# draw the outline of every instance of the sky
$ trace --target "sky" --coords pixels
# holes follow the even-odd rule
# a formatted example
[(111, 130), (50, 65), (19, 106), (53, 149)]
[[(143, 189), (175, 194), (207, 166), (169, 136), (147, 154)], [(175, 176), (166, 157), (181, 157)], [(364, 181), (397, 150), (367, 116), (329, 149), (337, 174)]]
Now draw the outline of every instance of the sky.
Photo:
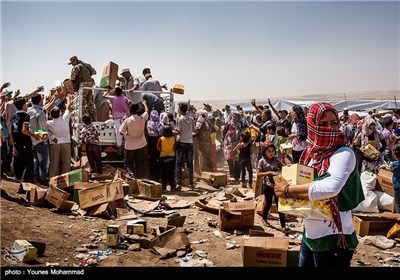
[(331, 93), (390, 90), (400, 90), (400, 2), (344, 1), (323, 2), (309, 1), (280, 2), (264, 1), (251, 2), (177, 1), (142, 2), (138, 1), (109, 2), (57, 1), (39, 2), (1, 1), (1, 83), (11, 82), (10, 90), (20, 89), (23, 95), (43, 84), (46, 92), (55, 86), (55, 82), (69, 78), (72, 66), (67, 64), (73, 55), (90, 64), (98, 71), (94, 78), (98, 86), (105, 65), (110, 61), (117, 63), (120, 69), (129, 67), (134, 75), (139, 76), (145, 67), (150, 67), (154, 78), (170, 87), (176, 84), (185, 84), (184, 96), (176, 95), (175, 100), (232, 100), (276, 98), (314, 94), (322, 95)]

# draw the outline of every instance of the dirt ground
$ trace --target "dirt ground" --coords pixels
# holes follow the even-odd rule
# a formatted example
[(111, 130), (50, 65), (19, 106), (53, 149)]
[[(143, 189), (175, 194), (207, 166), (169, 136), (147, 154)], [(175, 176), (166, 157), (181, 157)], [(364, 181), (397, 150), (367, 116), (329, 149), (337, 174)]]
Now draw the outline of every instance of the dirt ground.
[[(77, 267), (85, 264), (79, 258), (83, 255), (75, 249), (85, 244), (93, 244), (93, 240), (100, 240), (97, 248), (88, 249), (101, 251), (107, 248), (105, 241), (107, 225), (114, 224), (122, 225), (122, 233), (126, 233), (126, 221), (108, 220), (96, 217), (85, 217), (69, 212), (58, 212), (53, 209), (31, 206), (17, 193), (18, 183), (3, 179), (1, 186), (1, 267), (45, 267), (47, 263), (57, 263), (62, 267)], [(217, 237), (213, 232), (220, 229), (209, 226), (209, 221), (218, 222), (218, 216), (194, 206), (179, 210), (179, 214), (187, 217), (183, 228), (187, 230), (192, 249), (188, 256), (194, 259), (201, 260), (196, 251), (201, 250), (200, 254), (205, 253), (210, 265), (221, 267), (243, 267), (242, 252), (242, 242), (248, 232), (239, 233), (220, 231), (222, 237)], [(174, 256), (166, 259), (162, 259), (148, 249), (142, 249), (138, 251), (130, 251), (124, 248), (113, 248), (106, 258), (93, 265), (99, 267), (179, 267), (182, 257)], [(399, 240), (397, 238), (397, 246), (388, 250), (382, 250), (371, 245), (359, 245), (352, 261), (352, 266), (400, 266), (398, 261), (400, 254)], [(16, 239), (23, 239), (47, 243), (44, 256), (36, 258), (35, 262), (27, 263), (13, 263), (6, 260), (7, 249), (10, 249)], [(255, 219), (255, 228), (271, 233), (276, 237), (285, 237), (290, 239), (290, 246), (301, 243), (298, 237), (302, 232), (302, 225), (293, 217), (288, 221), (292, 232), (286, 235), (281, 232), (277, 214), (272, 214), (274, 219), (270, 220), (271, 226), (265, 227), (258, 214)], [(167, 192), (166, 195), (172, 195), (179, 199), (193, 201), (219, 190), (199, 180), (194, 191), (184, 187), (181, 192)], [(138, 216), (141, 218), (146, 219), (149, 227), (157, 225), (162, 226), (166, 225), (166, 217)], [(230, 240), (236, 241), (241, 247), (226, 250), (226, 243)], [(207, 240), (203, 243), (195, 244), (191, 242)], [(229, 182), (228, 186), (240, 187)], [(245, 192), (246, 189), (238, 188)]]

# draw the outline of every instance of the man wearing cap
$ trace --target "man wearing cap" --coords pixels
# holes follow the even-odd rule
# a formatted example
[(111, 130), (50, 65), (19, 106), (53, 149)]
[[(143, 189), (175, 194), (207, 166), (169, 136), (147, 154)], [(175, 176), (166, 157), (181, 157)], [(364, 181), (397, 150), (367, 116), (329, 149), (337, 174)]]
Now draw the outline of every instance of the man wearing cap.
[(82, 115), (86, 114), (90, 115), (93, 121), (97, 121), (97, 116), (93, 98), (92, 89), (85, 89), (90, 88), (94, 86), (95, 82), (92, 76), (96, 75), (96, 71), (91, 65), (80, 60), (76, 56), (72, 56), (68, 64), (73, 66), (70, 78), (74, 85), (74, 90), (77, 91), (81, 88), (85, 88), (82, 91)]
[(118, 81), (119, 80), (121, 84), (120, 85), (123, 90), (128, 91), (127, 93), (126, 91), (126, 96), (129, 98), (132, 103), (133, 104), (137, 104), (144, 100), (143, 99), (141, 93), (139, 92), (133, 92), (139, 89), (139, 79), (131, 74), (131, 72), (129, 68), (125, 68), (121, 70), (120, 75), (122, 76), (118, 77)]

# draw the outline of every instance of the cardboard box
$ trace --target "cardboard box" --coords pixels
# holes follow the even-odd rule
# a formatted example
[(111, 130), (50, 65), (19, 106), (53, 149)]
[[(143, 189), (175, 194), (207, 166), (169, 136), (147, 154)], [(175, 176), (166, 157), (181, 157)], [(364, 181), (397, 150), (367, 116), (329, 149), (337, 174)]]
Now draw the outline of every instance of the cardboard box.
[(41, 140), (47, 140), (48, 138), (48, 131), (45, 129), (34, 129), (32, 130), (34, 134), (38, 134), (39, 135)]
[(374, 160), (378, 158), (380, 154), (380, 153), (375, 147), (370, 144), (367, 144), (364, 148), (363, 154), (367, 157)]
[(45, 199), (52, 204), (57, 207), (60, 207), (64, 201), (66, 201), (70, 195), (70, 194), (59, 188), (50, 186), (47, 193), (46, 194)]
[(108, 200), (109, 202), (117, 200), (125, 198), (124, 197), (124, 191), (122, 185), (122, 181), (118, 180), (110, 183), (106, 184), (107, 190), (107, 194)]
[[(49, 190), (38, 187), (34, 188), (30, 188), (32, 189), (29, 191), (29, 199), (27, 196), (27, 198), (31, 204), (31, 205), (38, 206), (45, 206), (49, 203), (48, 202), (45, 197), (46, 197), (48, 191)], [(28, 193), (27, 194), (28, 196)]]
[(226, 186), (227, 184), (227, 174), (223, 173), (213, 172), (201, 172), (201, 178), (206, 179), (210, 185), (211, 185), (215, 187)]
[(26, 240), (15, 240), (14, 243), (12, 250), (13, 251), (17, 252), (18, 253), (13, 253), (13, 256), (17, 258), (20, 262), (28, 262), (32, 261), (36, 258), (37, 252), (37, 248), (32, 245), (31, 243)]
[(219, 209), (220, 225), (221, 230), (231, 230), (247, 228), (253, 227), (254, 223), (255, 213), (255, 204), (251, 201), (245, 201), (243, 202), (225, 202), (222, 208)]
[(79, 205), (79, 191), (81, 190), (90, 188), (99, 186), (101, 185), (100, 183), (84, 182), (74, 183), (73, 197), (73, 201)]
[(162, 186), (159, 182), (146, 179), (137, 179), (137, 187), (138, 185), (139, 194), (146, 197), (157, 198), (161, 198), (162, 196)]
[(118, 76), (118, 65), (115, 63), (111, 61), (104, 66), (102, 76), (100, 82), (100, 88), (115, 88), (116, 83)]
[(86, 209), (96, 205), (102, 204), (108, 202), (108, 193), (106, 185), (98, 185), (93, 187), (82, 189), (78, 191), (79, 200), (79, 204), (81, 209)]
[[(136, 219), (127, 222), (127, 234), (143, 234), (147, 232), (147, 221), (142, 219)], [(134, 231), (144, 231), (141, 233), (137, 233)], [(140, 228), (139, 226), (140, 224)]]
[(186, 216), (180, 216), (180, 214), (178, 213), (172, 213), (166, 217), (167, 219), (167, 226), (183, 227), (184, 223), (186, 219)]
[(392, 196), (394, 196), (393, 182), (392, 181), (393, 176), (393, 172), (387, 170), (381, 169), (380, 169), (377, 175), (377, 179), (375, 189), (386, 193)]
[(293, 147), (292, 143), (288, 142), (284, 143), (280, 144), (280, 145), (279, 149), (281, 153), (291, 154), (292, 152)]
[(74, 92), (78, 90), (76, 89), (75, 88), (74, 83), (69, 79), (65, 79), (63, 82), (63, 92), (69, 94), (71, 94), (76, 93)]
[(269, 237), (250, 237), (244, 240), (243, 251), (243, 267), (287, 267), (287, 252), (289, 244), (289, 240), (285, 238)]
[(355, 230), (356, 234), (362, 237), (368, 235), (382, 235), (386, 236), (387, 232), (397, 223), (397, 219), (390, 219), (383, 217), (371, 216), (367, 216), (353, 215), (353, 223)]
[(261, 194), (263, 194), (263, 189), (262, 185), (264, 177), (262, 176), (257, 176), (255, 180), (253, 180), (252, 184), (253, 192), (255, 193), (255, 197), (257, 197)]
[[(301, 199), (295, 198), (289, 199), (283, 198), (279, 198), (278, 205), (279, 212), (303, 218), (310, 217), (317, 219), (328, 220), (332, 220), (332, 212), (330, 206), (329, 199), (317, 200), (312, 202), (306, 199)], [(308, 183), (313, 181), (315, 177), (315, 169), (311, 167), (300, 164), (293, 164), (289, 166), (283, 166), (282, 171), (282, 177), (286, 180), (291, 180), (291, 185), (296, 185), (301, 184)], [(282, 179), (278, 176), (274, 176), (274, 181), (277, 182)]]
[(133, 224), (129, 222), (128, 221), (127, 228), (127, 234), (134, 234), (143, 235), (145, 233), (144, 229), (144, 225), (142, 224), (135, 223)]
[(264, 194), (257, 196), (257, 200), (256, 213), (262, 216), (265, 204), (265, 198)]
[(184, 92), (184, 85), (182, 84), (175, 84), (172, 89), (172, 92), (176, 94), (182, 94), (183, 96)]
[(287, 256), (287, 267), (299, 267), (300, 248), (300, 245), (297, 245), (293, 247), (288, 249)]
[(77, 169), (57, 176), (51, 177), (49, 180), (49, 186), (57, 187), (61, 189), (63, 189), (74, 186), (75, 183), (82, 182), (87, 182), (88, 180), (89, 175), (87, 171), (82, 169)]
[(108, 225), (107, 228), (107, 232), (106, 245), (109, 246), (117, 246), (121, 241), (121, 234), (120, 225)]

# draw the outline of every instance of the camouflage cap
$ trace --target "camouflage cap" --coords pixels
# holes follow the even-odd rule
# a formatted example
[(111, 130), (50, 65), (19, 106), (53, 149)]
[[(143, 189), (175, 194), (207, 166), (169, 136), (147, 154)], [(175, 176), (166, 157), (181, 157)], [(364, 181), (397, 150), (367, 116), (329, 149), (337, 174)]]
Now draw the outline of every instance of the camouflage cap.
[(78, 62), (78, 60), (77, 56), (74, 56), (70, 57), (70, 62), (67, 64), (70, 65), (72, 64), (72, 61), (77, 60)]

